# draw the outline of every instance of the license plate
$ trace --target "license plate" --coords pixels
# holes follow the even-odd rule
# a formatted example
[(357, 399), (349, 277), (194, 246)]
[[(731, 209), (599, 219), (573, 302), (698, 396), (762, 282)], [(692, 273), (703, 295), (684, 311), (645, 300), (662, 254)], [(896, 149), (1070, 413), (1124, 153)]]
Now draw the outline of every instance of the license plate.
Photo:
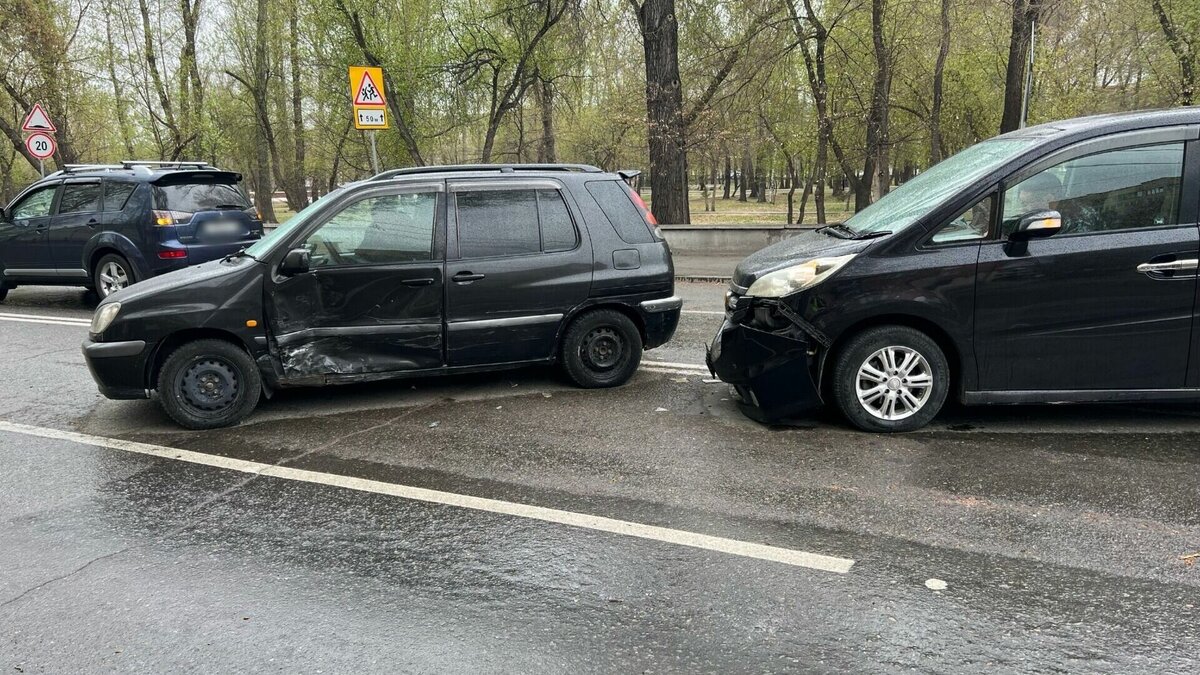
[(237, 235), (242, 234), (244, 229), (242, 225), (234, 221), (215, 221), (205, 224), (205, 234), (220, 236)]

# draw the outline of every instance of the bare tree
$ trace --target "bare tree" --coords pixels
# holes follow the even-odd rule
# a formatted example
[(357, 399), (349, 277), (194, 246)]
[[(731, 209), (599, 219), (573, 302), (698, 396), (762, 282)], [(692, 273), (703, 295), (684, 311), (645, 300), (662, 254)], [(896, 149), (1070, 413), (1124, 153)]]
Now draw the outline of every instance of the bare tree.
[(951, 33), (950, 11), (952, 0), (941, 0), (940, 22), (941, 30), (938, 55), (935, 64), (933, 80), (932, 101), (929, 119), (929, 129), (930, 141), (929, 162), (931, 166), (939, 162), (942, 157), (942, 145), (941, 122), (943, 105), (945, 64), (949, 53)]
[(1004, 95), (1004, 105), (1000, 131), (1004, 133), (1018, 129), (1021, 125), (1024, 111), (1023, 93), (1027, 77), (1026, 69), (1032, 36), (1032, 26), (1039, 16), (1041, 0), (1012, 0), (1013, 4), (1011, 33), (1006, 71)]

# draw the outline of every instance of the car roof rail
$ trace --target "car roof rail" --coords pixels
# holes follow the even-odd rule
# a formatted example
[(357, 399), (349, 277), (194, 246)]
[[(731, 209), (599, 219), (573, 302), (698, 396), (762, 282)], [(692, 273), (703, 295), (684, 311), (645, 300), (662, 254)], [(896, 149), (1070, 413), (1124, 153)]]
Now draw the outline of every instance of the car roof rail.
[(122, 168), (131, 169), (139, 166), (156, 169), (188, 168), (203, 169), (215, 169), (216, 167), (207, 162), (203, 161), (165, 160), (122, 160), (121, 164)]
[(384, 171), (371, 177), (370, 181), (385, 180), (411, 175), (438, 173), (473, 172), (484, 172), (493, 171), (498, 173), (531, 172), (567, 172), (602, 173), (603, 170), (595, 166), (583, 164), (464, 164), (462, 165), (450, 165), (409, 167)]
[(122, 170), (127, 167), (117, 164), (65, 164), (62, 169), (47, 176), (48, 177), (90, 171), (101, 171)]

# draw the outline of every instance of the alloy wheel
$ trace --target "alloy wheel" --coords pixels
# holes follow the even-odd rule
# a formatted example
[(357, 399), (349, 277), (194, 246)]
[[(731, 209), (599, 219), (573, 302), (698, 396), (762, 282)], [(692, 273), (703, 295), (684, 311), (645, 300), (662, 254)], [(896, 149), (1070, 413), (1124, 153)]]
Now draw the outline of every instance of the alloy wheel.
[(855, 380), (855, 384), (858, 401), (865, 410), (876, 418), (891, 421), (904, 419), (918, 413), (928, 400), (933, 389), (933, 372), (926, 358), (914, 349), (903, 346), (887, 346), (871, 354), (859, 367)]
[(101, 296), (106, 297), (112, 293), (127, 287), (130, 282), (129, 274), (123, 266), (114, 261), (109, 261), (102, 265), (99, 271), (98, 278)]

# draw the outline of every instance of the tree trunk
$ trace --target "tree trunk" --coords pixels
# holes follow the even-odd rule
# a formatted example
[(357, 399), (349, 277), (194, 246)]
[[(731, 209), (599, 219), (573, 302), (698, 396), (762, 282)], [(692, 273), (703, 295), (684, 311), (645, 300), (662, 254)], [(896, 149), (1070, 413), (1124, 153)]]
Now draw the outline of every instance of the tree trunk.
[(945, 63), (949, 53), (951, 33), (950, 12), (951, 0), (941, 0), (940, 24), (941, 30), (938, 55), (935, 64), (933, 82), (932, 103), (929, 121), (930, 139), (929, 163), (931, 167), (941, 161), (942, 153), (941, 120), (943, 104), (944, 78)]
[(1039, 0), (1013, 0), (1012, 22), (1005, 82), (1003, 115), (999, 132), (1004, 133), (1018, 129), (1022, 126), (1023, 106), (1023, 92), (1026, 79), (1026, 66), (1031, 37), (1031, 23), (1037, 19)]
[(727, 154), (724, 156), (723, 199), (728, 200), (731, 195), (732, 174), (731, 161), (731, 157)]
[(289, 56), (291, 76), (291, 105), (293, 148), (293, 166), (291, 167), (292, 185), (289, 195), (290, 200), (292, 193), (299, 201), (293, 207), (296, 211), (309, 205), (309, 195), (305, 186), (306, 170), (306, 151), (305, 134), (302, 104), (302, 92), (300, 68), (298, 2), (292, 4), (289, 14)]
[(751, 172), (750, 158), (747, 150), (743, 148), (742, 160), (739, 185), (738, 188), (739, 191), (738, 202), (747, 202), (747, 184), (750, 180)]
[(114, 10), (110, 0), (105, 7), (105, 34), (106, 39), (105, 48), (106, 64), (110, 82), (113, 89), (115, 111), (123, 145), (127, 158), (135, 159), (132, 134), (129, 122), (122, 86), (117, 76), (115, 60), (114, 40), (112, 30), (112, 14)]
[(1161, 26), (1169, 46), (1179, 64), (1181, 81), (1178, 100), (1181, 106), (1190, 106), (1195, 102), (1196, 90), (1197, 51), (1200, 51), (1200, 36), (1194, 35), (1190, 36), (1173, 21), (1162, 4), (1161, 0), (1152, 0), (1152, 6)]
[(180, 83), (180, 101), (179, 112), (181, 145), (181, 155), (189, 152), (197, 159), (203, 156), (202, 131), (202, 115), (204, 100), (197, 59), (196, 39), (197, 27), (202, 0), (180, 0), (181, 22), (184, 33), (184, 38), (180, 53), (179, 79)]
[(659, 223), (690, 224), (684, 120), (678, 57), (678, 30), (674, 0), (646, 0), (639, 6), (635, 5), (645, 54), (648, 139), (653, 214)]
[[(803, 224), (808, 199), (814, 185), (815, 172), (810, 172), (806, 181), (804, 189), (802, 193), (799, 211), (794, 224)], [(819, 222), (824, 222), (823, 219), (819, 219)]]
[(794, 197), (796, 189), (796, 169), (792, 158), (789, 154), (786, 158), (787, 173), (789, 186), (787, 194), (787, 223), (792, 223), (794, 214)]
[(157, 115), (151, 110), (151, 116), (166, 126), (170, 134), (172, 147), (168, 150), (165, 146), (161, 149), (164, 159), (178, 159), (183, 149), (183, 139), (176, 121), (170, 97), (165, 87), (159, 70), (154, 41), (156, 33), (151, 26), (150, 11), (147, 0), (139, 0), (139, 6), (142, 22), (146, 63), (153, 87), (158, 97), (162, 115)]
[(883, 23), (886, 1), (882, 0), (872, 0), (872, 40), (876, 67), (866, 131), (866, 149), (862, 175), (855, 186), (855, 212), (861, 211), (873, 201), (873, 193), (877, 192), (881, 195), (886, 192), (886, 182), (888, 150), (888, 115), (891, 77), (889, 57), (883, 35)]
[(540, 85), (537, 89), (541, 113), (542, 129), (542, 136), (538, 151), (538, 162), (557, 163), (557, 156), (554, 116), (555, 95), (552, 82), (545, 79), (540, 79)]

